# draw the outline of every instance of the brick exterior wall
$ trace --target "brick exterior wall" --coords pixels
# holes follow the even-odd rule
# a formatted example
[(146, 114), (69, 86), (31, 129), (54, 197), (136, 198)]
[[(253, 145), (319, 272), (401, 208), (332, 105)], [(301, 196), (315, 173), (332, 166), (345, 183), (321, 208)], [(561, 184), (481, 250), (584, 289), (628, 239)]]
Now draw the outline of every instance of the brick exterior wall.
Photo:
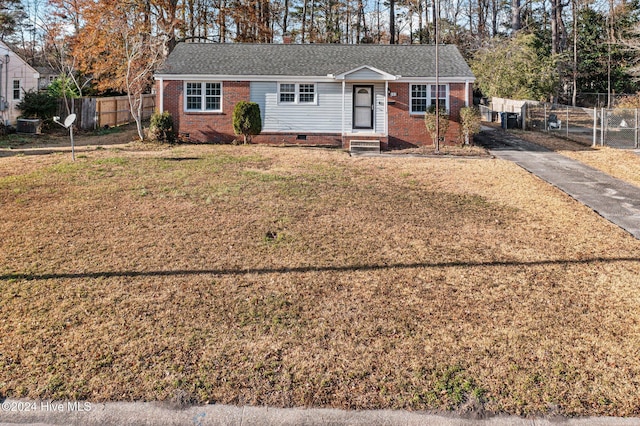
[(250, 99), (250, 82), (243, 82), (225, 81), (222, 85), (222, 112), (218, 113), (208, 112), (184, 112), (184, 81), (164, 81), (164, 110), (170, 112), (173, 117), (175, 126), (180, 136), (193, 142), (228, 143), (232, 142), (236, 137), (233, 130), (232, 117), (235, 105), (238, 101)]
[[(410, 85), (406, 83), (389, 83), (389, 92), (395, 92), (397, 96), (388, 98), (390, 102), (388, 106), (389, 116), (388, 130), (389, 128), (389, 147), (394, 148), (404, 148), (434, 144), (426, 129), (423, 115), (410, 115)], [(460, 128), (459, 123), (460, 111), (465, 105), (465, 83), (449, 83), (450, 125), (445, 137), (445, 144), (457, 144)], [(472, 105), (471, 91), (470, 89), (468, 103)]]
[[(363, 140), (380, 139), (382, 149), (432, 145), (433, 143), (425, 128), (423, 116), (409, 114), (410, 90), (409, 83), (389, 83), (389, 91), (398, 95), (389, 99), (388, 112), (388, 138), (376, 138), (365, 136), (350, 135), (343, 138), (340, 134), (315, 134), (298, 132), (294, 134), (278, 133), (263, 133), (253, 138), (254, 143), (276, 144), (325, 145), (349, 147), (350, 140)], [(192, 142), (213, 143), (228, 143), (240, 138), (233, 133), (232, 116), (235, 105), (238, 101), (250, 99), (250, 83), (241, 81), (223, 81), (222, 86), (223, 109), (220, 113), (184, 112), (184, 81), (165, 80), (163, 81), (164, 109), (172, 114), (178, 134)], [(447, 144), (457, 143), (459, 131), (459, 111), (465, 104), (465, 83), (450, 83), (450, 125), (445, 138)], [(469, 104), (471, 104), (471, 90), (469, 93)], [(157, 99), (156, 105), (160, 105), (160, 99)], [(156, 90), (159, 98), (161, 90)]]
[(341, 135), (339, 134), (328, 133), (324, 134), (310, 133), (305, 133), (301, 132), (296, 134), (278, 133), (262, 133), (259, 135), (253, 137), (252, 141), (256, 143), (262, 143), (276, 145), (301, 145), (324, 146), (334, 146), (338, 147), (342, 146)]

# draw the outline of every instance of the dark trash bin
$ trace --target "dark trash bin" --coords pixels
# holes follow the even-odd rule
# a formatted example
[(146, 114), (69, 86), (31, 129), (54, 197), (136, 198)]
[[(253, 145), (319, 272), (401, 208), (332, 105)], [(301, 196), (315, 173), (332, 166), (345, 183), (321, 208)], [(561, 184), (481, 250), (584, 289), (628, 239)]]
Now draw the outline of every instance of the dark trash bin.
[(510, 113), (502, 112), (501, 115), (501, 125), (502, 129), (517, 129), (518, 127), (518, 114), (516, 113)]

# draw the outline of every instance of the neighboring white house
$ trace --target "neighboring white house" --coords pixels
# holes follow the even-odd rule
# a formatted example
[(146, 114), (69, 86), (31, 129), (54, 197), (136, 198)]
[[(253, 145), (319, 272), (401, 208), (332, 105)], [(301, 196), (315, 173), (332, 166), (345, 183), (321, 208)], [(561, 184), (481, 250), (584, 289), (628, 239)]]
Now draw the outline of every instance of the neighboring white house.
[(39, 90), (46, 90), (51, 84), (60, 74), (54, 69), (48, 66), (38, 66), (40, 67), (35, 67), (36, 71), (40, 74), (39, 81)]
[(24, 96), (24, 94), (30, 90), (38, 90), (39, 73), (25, 61), (10, 49), (7, 45), (0, 41), (0, 119), (6, 124), (15, 125), (20, 112), (16, 108)]

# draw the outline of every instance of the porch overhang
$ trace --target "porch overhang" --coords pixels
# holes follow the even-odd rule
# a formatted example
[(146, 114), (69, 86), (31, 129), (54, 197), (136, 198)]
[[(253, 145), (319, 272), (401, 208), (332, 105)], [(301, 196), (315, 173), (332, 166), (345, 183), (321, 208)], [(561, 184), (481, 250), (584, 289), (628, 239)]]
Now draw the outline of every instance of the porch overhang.
[(394, 75), (370, 66), (364, 65), (339, 74), (329, 74), (326, 76), (337, 81), (349, 81), (356, 82), (360, 81), (364, 82), (385, 81), (395, 81), (402, 77), (399, 75)]

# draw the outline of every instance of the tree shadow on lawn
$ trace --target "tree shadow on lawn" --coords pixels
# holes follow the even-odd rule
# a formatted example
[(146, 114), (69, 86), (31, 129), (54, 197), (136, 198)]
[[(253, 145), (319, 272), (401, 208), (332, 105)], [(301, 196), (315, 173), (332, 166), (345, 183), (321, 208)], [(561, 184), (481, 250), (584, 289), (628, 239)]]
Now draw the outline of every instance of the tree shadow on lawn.
[(17, 280), (79, 279), (94, 278), (174, 276), (205, 275), (239, 275), (256, 274), (326, 272), (372, 271), (396, 269), (439, 268), (470, 267), (499, 267), (522, 266), (567, 265), (589, 264), (595, 262), (603, 263), (634, 262), (640, 261), (638, 257), (617, 257), (613, 258), (595, 257), (582, 259), (555, 259), (532, 261), (528, 262), (524, 261), (459, 262), (425, 263), (407, 263), (385, 264), (340, 266), (313, 266), (266, 268), (224, 269), (208, 269), (190, 270), (186, 269), (151, 271), (103, 271), (76, 273), (48, 273), (40, 274), (12, 273), (0, 275), (0, 281)]

